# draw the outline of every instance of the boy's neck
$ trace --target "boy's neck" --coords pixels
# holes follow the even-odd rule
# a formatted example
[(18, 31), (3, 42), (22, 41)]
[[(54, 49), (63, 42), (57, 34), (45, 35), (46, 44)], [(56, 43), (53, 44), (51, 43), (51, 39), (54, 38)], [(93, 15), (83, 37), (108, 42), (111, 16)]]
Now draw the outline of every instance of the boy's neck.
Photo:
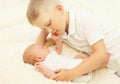
[(68, 32), (69, 29), (69, 12), (66, 12), (66, 26), (65, 31), (68, 35), (69, 31)]

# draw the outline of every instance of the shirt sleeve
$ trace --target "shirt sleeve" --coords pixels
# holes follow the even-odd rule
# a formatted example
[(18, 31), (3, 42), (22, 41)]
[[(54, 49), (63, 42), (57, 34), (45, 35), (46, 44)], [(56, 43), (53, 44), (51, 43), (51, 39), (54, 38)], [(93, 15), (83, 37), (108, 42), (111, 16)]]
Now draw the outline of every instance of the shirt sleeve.
[(89, 44), (91, 46), (100, 40), (104, 38), (104, 35), (101, 29), (104, 29), (100, 27), (103, 27), (104, 23), (103, 25), (103, 21), (102, 23), (101, 20), (98, 20), (100, 19), (92, 15), (85, 15), (87, 16), (83, 18), (85, 18), (84, 22), (83, 26), (84, 24), (83, 28), (83, 32), (87, 41)]

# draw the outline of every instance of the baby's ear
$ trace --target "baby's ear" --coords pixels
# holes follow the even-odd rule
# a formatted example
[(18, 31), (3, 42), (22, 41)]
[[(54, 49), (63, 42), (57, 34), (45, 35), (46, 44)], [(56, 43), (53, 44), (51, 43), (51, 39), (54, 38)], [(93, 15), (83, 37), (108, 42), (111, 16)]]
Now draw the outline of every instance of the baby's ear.
[(35, 57), (35, 60), (38, 62), (42, 61), (41, 60), (41, 58), (42, 57), (39, 56)]

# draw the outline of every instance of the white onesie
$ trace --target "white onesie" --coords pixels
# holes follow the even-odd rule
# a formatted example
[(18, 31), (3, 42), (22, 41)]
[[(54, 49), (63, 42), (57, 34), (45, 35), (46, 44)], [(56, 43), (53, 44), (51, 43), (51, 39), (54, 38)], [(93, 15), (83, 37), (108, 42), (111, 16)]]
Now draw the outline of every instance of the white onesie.
[[(70, 69), (77, 66), (78, 65), (84, 60), (82, 59), (77, 59), (69, 58), (64, 56), (64, 57), (60, 55), (59, 55), (55, 52), (54, 51), (50, 53), (43, 62), (40, 62), (41, 64), (45, 66), (54, 71), (57, 69), (63, 68)], [(87, 73), (89, 74), (80, 77), (73, 81), (78, 82), (76, 81), (80, 82), (84, 82), (90, 80), (92, 76), (92, 73)]]

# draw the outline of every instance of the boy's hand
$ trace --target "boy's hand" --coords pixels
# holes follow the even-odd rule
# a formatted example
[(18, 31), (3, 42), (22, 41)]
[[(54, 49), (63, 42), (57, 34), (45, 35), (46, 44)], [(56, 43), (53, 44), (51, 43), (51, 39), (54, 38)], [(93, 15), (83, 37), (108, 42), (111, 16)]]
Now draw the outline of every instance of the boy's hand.
[(56, 73), (51, 79), (58, 81), (71, 81), (75, 79), (76, 79), (76, 77), (72, 70), (70, 69), (60, 69), (56, 71)]
[(73, 58), (76, 59), (86, 59), (87, 57), (79, 55), (77, 55)]

